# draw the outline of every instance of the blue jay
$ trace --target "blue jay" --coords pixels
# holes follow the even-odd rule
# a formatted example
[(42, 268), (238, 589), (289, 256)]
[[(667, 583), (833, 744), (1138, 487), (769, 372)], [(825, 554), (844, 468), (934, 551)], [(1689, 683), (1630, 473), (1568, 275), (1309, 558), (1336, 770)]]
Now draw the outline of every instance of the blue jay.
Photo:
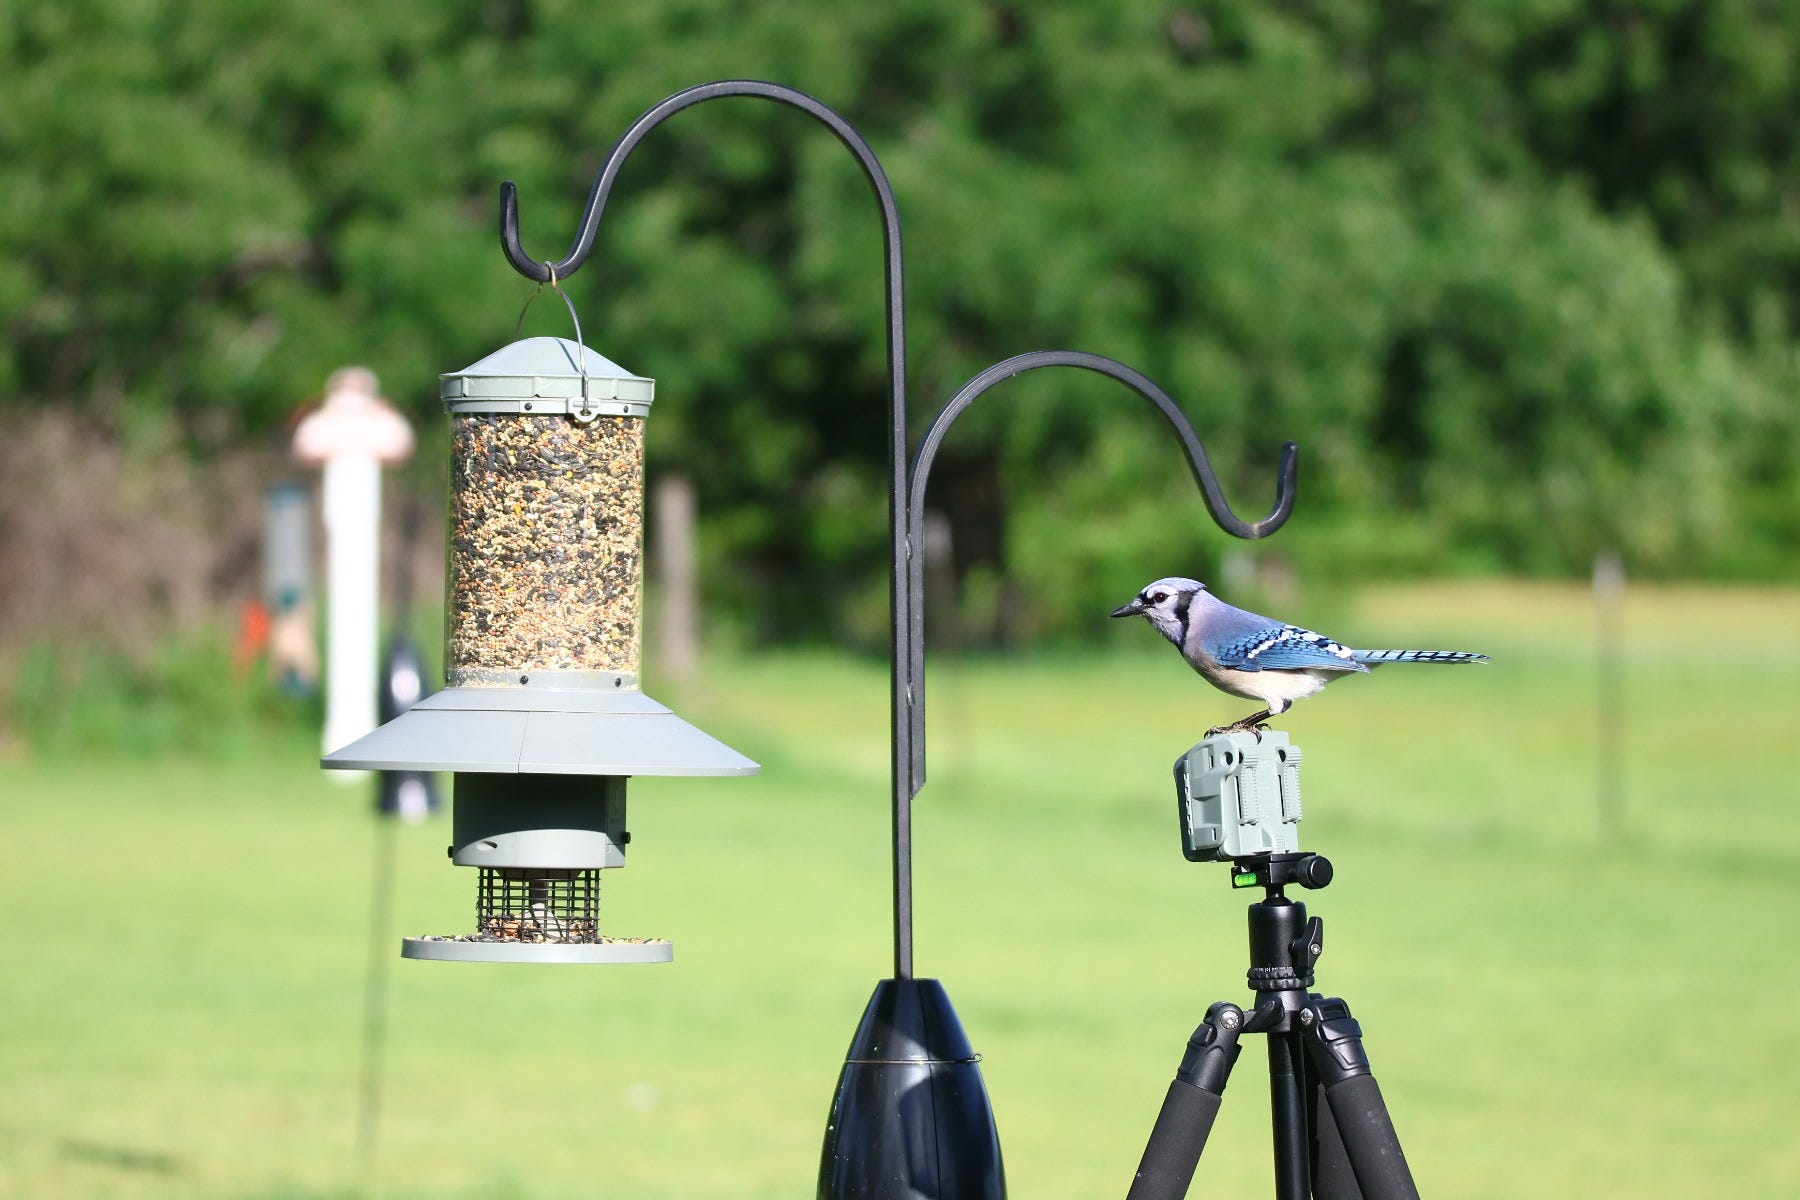
[(1317, 633), (1233, 607), (1212, 595), (1203, 582), (1172, 576), (1148, 584), (1134, 599), (1110, 613), (1112, 618), (1143, 615), (1155, 629), (1175, 645), (1192, 668), (1222, 692), (1264, 703), (1265, 709), (1234, 723), (1209, 730), (1208, 734), (1252, 729), (1343, 675), (1391, 662), (1487, 663), (1488, 656), (1460, 651), (1354, 650)]

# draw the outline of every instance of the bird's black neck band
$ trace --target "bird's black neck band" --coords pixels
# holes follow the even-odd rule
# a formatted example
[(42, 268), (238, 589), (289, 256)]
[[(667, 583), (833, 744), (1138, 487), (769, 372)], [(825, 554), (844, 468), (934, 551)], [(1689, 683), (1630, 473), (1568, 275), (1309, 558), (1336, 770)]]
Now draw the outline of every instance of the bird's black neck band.
[(1189, 612), (1193, 598), (1198, 593), (1192, 592), (1187, 592), (1180, 595), (1176, 610), (1179, 620), (1179, 627), (1184, 638), (1188, 630)]

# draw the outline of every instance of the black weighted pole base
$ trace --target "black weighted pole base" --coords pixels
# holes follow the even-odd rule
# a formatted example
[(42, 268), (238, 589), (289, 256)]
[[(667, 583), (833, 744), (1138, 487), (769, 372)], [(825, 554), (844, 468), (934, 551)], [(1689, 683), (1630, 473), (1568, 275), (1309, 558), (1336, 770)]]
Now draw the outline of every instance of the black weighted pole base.
[(946, 993), (937, 979), (887, 979), (877, 985), (852, 1041), (836, 1089), (822, 1151), (817, 1200), (1005, 1200), (1005, 1185), (997, 1131), (977, 1060)]

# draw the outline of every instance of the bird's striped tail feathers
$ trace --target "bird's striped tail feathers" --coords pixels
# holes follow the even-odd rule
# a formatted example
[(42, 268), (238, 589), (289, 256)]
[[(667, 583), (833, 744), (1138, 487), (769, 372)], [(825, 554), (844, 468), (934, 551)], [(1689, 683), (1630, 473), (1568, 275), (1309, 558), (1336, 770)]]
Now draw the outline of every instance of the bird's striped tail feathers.
[(1487, 655), (1472, 652), (1421, 650), (1354, 650), (1351, 656), (1354, 661), (1369, 666), (1395, 662), (1461, 663), (1486, 663), (1490, 661)]

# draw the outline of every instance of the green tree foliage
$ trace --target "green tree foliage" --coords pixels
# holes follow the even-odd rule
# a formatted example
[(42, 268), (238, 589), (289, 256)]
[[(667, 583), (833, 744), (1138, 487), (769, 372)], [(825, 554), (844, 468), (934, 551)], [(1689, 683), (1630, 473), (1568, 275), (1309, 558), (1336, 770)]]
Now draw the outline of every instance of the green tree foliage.
[[(492, 239), (498, 180), (518, 181), (527, 249), (560, 258), (599, 158), (633, 116), (678, 87), (732, 75), (777, 79), (818, 95), (858, 124), (892, 176), (907, 226), (911, 400), (917, 423), (982, 365), (1026, 349), (1067, 346), (1123, 358), (1157, 379), (1195, 416), (1241, 513), (1267, 507), (1280, 440), (1302, 442), (1302, 509), (1279, 545), (1318, 572), (1577, 570), (1600, 543), (1620, 544), (1639, 571), (1789, 576), (1800, 523), (1800, 154), (1800, 8), (1687, 0), (1540, 0), (1514, 5), (1317, 0), (1029, 5), (927, 0), (844, 6), (680, 0), (633, 6), (510, 0), (368, 7), (332, 0), (234, 5), (16, 0), (0, 19), (0, 404), (72, 404), (117, 421), (174, 414), (199, 443), (273, 429), (338, 364), (368, 361), (422, 421), (433, 409), (434, 379), (505, 342), (528, 286), (507, 268)], [(710, 557), (733, 572), (727, 602), (774, 632), (814, 626), (821, 609), (852, 628), (880, 609), (884, 499), (880, 244), (867, 186), (831, 136), (778, 105), (728, 100), (682, 114), (647, 139), (625, 171), (590, 265), (568, 284), (595, 347), (660, 382), (651, 467), (678, 465), (699, 480)], [(958, 426), (933, 487), (952, 518), (964, 577), (995, 582), (1018, 622), (1072, 628), (1154, 573), (1206, 569), (1221, 545), (1155, 415), (1113, 384), (1067, 373), (1010, 382)], [(540, 298), (529, 331), (567, 333), (564, 314)]]

